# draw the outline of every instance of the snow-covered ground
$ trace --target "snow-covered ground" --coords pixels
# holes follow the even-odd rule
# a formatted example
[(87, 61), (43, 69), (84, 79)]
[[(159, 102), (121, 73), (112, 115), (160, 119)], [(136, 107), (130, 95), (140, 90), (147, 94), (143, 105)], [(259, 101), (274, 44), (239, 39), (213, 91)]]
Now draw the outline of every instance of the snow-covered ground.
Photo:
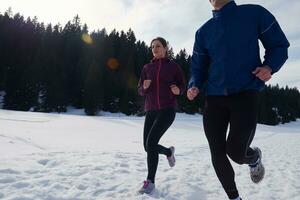
[[(170, 169), (164, 156), (161, 156), (156, 179), (156, 189), (152, 196), (135, 194), (146, 176), (146, 155), (143, 150), (142, 141), (143, 117), (127, 117), (120, 114), (91, 117), (80, 115), (81, 111), (73, 111), (68, 114), (49, 114), (0, 110), (0, 199), (17, 200), (112, 200), (145, 200), (152, 199), (175, 200), (227, 200), (226, 196), (215, 174), (210, 161), (210, 155), (207, 142), (203, 132), (201, 115), (191, 116), (179, 113), (174, 123), (161, 140), (161, 144), (166, 146), (175, 145), (177, 162), (176, 166)], [(247, 165), (239, 166), (233, 163), (236, 173), (236, 181), (243, 200), (300, 200), (300, 121), (291, 123), (274, 127), (259, 125), (253, 145), (259, 146), (263, 150), (264, 162), (266, 169), (266, 176), (262, 183), (255, 185), (250, 180)]]

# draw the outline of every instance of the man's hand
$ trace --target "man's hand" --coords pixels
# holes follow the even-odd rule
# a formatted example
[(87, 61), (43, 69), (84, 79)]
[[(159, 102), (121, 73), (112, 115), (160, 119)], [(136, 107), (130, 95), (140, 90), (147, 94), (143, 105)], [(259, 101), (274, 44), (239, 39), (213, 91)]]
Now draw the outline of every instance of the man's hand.
[(143, 85), (143, 87), (145, 90), (150, 87), (151, 83), (151, 80), (144, 80)]
[(180, 93), (180, 89), (174, 84), (170, 86), (171, 90), (174, 95), (179, 95)]
[(252, 73), (261, 80), (265, 82), (269, 81), (270, 80), (272, 76), (271, 74), (272, 70), (269, 66), (265, 65), (266, 66), (258, 67), (252, 72)]
[(188, 89), (187, 92), (187, 96), (190, 101), (194, 100), (194, 99), (199, 93), (199, 89), (196, 87), (192, 87)]

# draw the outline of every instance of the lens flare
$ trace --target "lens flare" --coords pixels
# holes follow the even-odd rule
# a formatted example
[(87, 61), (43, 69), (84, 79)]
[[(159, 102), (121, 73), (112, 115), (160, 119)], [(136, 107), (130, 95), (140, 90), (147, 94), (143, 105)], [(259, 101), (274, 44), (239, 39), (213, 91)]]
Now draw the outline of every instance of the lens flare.
[(118, 63), (117, 59), (113, 58), (109, 58), (107, 62), (107, 67), (112, 70), (115, 70), (119, 68), (119, 61)]
[(93, 42), (93, 41), (90, 35), (88, 34), (82, 34), (82, 37), (81, 37), (83, 41), (87, 44), (91, 45)]

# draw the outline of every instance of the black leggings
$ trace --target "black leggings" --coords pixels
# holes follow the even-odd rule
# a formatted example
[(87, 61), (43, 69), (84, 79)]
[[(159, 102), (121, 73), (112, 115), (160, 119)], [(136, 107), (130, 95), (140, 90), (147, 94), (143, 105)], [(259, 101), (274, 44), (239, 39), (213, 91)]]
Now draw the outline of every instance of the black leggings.
[(171, 156), (171, 152), (170, 149), (165, 147), (158, 144), (160, 139), (162, 136), (172, 124), (175, 118), (175, 112), (174, 108), (167, 108), (167, 109), (148, 111), (147, 110), (145, 119), (144, 128), (144, 139), (143, 137), (145, 151), (147, 152), (147, 156), (148, 174), (147, 179), (152, 181), (154, 184), (155, 180), (155, 175), (157, 170), (158, 162), (158, 154), (163, 154), (167, 156)]
[[(203, 119), (204, 129), (210, 148), (212, 162), (216, 173), (225, 191), (230, 199), (236, 198), (239, 196), (234, 179), (235, 173), (228, 159), (229, 156), (235, 163), (244, 164), (254, 163), (258, 157), (257, 152), (249, 147), (253, 139), (255, 132), (257, 122), (258, 104), (258, 92), (254, 91), (248, 91), (228, 96), (207, 96), (206, 99)], [(226, 136), (228, 125), (230, 125), (228, 136)]]

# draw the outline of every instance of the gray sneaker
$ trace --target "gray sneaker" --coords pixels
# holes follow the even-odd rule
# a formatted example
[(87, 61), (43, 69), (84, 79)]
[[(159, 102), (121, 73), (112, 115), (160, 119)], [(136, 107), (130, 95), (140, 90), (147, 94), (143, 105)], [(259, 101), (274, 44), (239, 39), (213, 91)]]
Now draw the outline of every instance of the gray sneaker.
[(155, 184), (150, 181), (151, 180), (147, 180), (143, 182), (143, 186), (139, 189), (138, 193), (141, 194), (151, 194), (152, 192), (155, 188)]
[(175, 154), (175, 148), (176, 147), (172, 146), (168, 148), (170, 149), (172, 154), (170, 155), (172, 156), (167, 157), (168, 162), (170, 167), (174, 167), (176, 162), (174, 152)]
[(255, 147), (252, 149), (258, 152), (258, 160), (253, 164), (249, 164), (250, 170), (250, 174), (251, 180), (255, 183), (259, 183), (264, 177), (265, 173), (265, 169), (262, 163), (262, 154), (261, 150), (257, 147)]
[(243, 200), (239, 197), (238, 197), (234, 199), (229, 199), (232, 200)]

